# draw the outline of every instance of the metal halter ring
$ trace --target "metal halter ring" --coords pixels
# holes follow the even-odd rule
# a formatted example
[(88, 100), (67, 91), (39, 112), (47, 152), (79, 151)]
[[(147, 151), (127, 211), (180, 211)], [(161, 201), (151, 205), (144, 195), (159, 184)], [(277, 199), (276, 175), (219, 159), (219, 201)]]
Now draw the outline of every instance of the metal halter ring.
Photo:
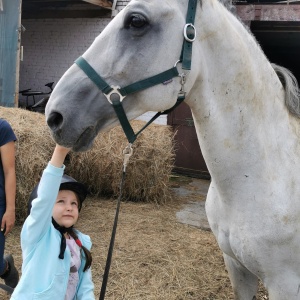
[(119, 89), (121, 88), (118, 86), (113, 86), (113, 85), (111, 86), (112, 90), (107, 94), (104, 93), (104, 94), (108, 101), (112, 104), (118, 102), (122, 102), (123, 100), (126, 96), (124, 96), (120, 93)]
[[(191, 42), (195, 41), (196, 37), (196, 29), (192, 23), (189, 23), (185, 25), (184, 30), (184, 37), (186, 41)], [(192, 39), (188, 37), (187, 32), (187, 30), (189, 26), (192, 27), (193, 31), (194, 29), (194, 37)]]
[(174, 63), (174, 67), (177, 67), (177, 64), (181, 62), (181, 60), (177, 60), (175, 64)]

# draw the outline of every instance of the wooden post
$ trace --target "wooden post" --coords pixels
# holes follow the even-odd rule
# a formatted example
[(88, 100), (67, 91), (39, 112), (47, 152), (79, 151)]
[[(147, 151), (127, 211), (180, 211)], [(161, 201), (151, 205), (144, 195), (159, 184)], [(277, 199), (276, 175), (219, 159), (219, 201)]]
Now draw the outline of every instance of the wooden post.
[(20, 0), (19, 5), (19, 12), (18, 31), (18, 36), (16, 62), (16, 78), (15, 93), (14, 106), (17, 107), (19, 106), (19, 82), (20, 64), (20, 56), (21, 50), (20, 52), (21, 46), (21, 34), (22, 30), (21, 19), (22, 10), (21, 9), (22, 0)]
[(112, 1), (108, 0), (84, 0), (82, 1), (88, 2), (92, 4), (97, 5), (104, 8), (111, 9), (112, 7)]

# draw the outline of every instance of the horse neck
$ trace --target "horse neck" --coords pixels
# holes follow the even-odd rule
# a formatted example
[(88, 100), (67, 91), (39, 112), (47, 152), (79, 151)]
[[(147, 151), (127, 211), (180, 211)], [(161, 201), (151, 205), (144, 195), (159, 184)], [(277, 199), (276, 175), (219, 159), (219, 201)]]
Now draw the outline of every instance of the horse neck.
[[(188, 103), (191, 107), (195, 121), (196, 128), (202, 151), (212, 177), (216, 174), (221, 177), (228, 177), (228, 168), (236, 167), (236, 172), (244, 172), (251, 169), (253, 173), (259, 173), (267, 166), (262, 163), (268, 151), (277, 151), (278, 129), (282, 135), (290, 136), (286, 125), (290, 117), (284, 103), (284, 92), (277, 76), (269, 62), (252, 36), (217, 0), (203, 0), (203, 6), (196, 19), (199, 34), (198, 41), (193, 50), (197, 51), (195, 62), (199, 67), (197, 75), (197, 82), (191, 90), (188, 98)], [(198, 101), (192, 101), (197, 97)]]

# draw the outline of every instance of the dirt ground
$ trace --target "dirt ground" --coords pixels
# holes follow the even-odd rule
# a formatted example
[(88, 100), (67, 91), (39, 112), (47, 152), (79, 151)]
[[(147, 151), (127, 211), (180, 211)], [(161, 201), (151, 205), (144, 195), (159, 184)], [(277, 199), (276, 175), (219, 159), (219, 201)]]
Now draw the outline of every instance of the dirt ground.
[[(176, 213), (190, 200), (183, 196), (179, 197), (174, 194), (173, 202), (159, 206), (152, 203), (142, 203), (122, 202), (121, 207), (114, 251), (106, 293), (106, 300), (186, 300), (220, 300), (233, 299), (232, 290), (228, 276), (224, 266), (222, 255), (211, 232), (179, 223), (176, 219)], [(101, 286), (116, 205), (116, 199), (88, 198), (82, 210), (77, 228), (91, 236), (93, 243), (92, 253), (93, 257), (92, 272), (95, 285), (95, 295), (98, 300)], [(19, 239), (21, 227), (17, 225), (7, 239), (6, 251), (13, 254), (17, 268), (21, 271), (21, 255)], [(268, 300), (265, 290), (260, 286), (258, 300)], [(6, 300), (10, 297), (0, 290), (0, 299)], [(198, 201), (205, 201), (205, 196), (199, 196)]]

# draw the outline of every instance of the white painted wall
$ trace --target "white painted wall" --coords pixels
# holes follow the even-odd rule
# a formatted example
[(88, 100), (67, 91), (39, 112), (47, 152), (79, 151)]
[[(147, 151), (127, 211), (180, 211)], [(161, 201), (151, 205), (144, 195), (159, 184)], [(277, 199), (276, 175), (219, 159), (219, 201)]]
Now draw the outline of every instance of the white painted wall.
[(74, 60), (80, 56), (91, 44), (94, 40), (111, 20), (102, 18), (100, 19), (77, 19), (37, 19), (23, 20), (22, 25), (27, 29), (22, 33), (21, 44), (23, 48), (24, 57), (20, 67), (20, 90), (30, 88), (37, 90), (45, 89), (44, 85), (48, 82), (53, 81), (56, 83), (68, 68), (73, 64)]

